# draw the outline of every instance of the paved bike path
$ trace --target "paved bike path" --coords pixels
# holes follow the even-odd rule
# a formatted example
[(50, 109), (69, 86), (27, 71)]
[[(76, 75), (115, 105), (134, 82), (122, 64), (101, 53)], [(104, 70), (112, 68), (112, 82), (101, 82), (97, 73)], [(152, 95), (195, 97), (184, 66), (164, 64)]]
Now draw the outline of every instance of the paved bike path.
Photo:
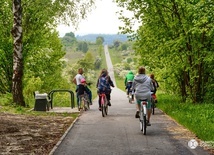
[(143, 135), (140, 129), (139, 119), (134, 118), (135, 112), (135, 104), (129, 104), (124, 92), (116, 88), (112, 89), (112, 105), (109, 109), (109, 115), (106, 117), (102, 117), (101, 113), (98, 109), (97, 99), (94, 101), (92, 106), (90, 110), (83, 113), (75, 123), (72, 128), (62, 142), (55, 151), (53, 155), (142, 155), (143, 154), (154, 155), (207, 155), (208, 153), (204, 151), (199, 147), (193, 150), (189, 148), (187, 144), (190, 139), (195, 138), (194, 136), (190, 137), (189, 131), (180, 127), (181, 129), (177, 131), (174, 127), (179, 128), (177, 124), (162, 112), (156, 108), (156, 113), (152, 116), (151, 120), (152, 126), (147, 128), (147, 135)]
[[(196, 137), (186, 129), (176, 123), (161, 111), (156, 108), (155, 114), (151, 118), (151, 124), (153, 125), (147, 128), (147, 135), (143, 135), (143, 134), (140, 130), (140, 125), (139, 120), (134, 117), (135, 113), (135, 104), (129, 104), (125, 92), (117, 88), (112, 88), (112, 99), (111, 101), (112, 105), (109, 109), (109, 115), (103, 118), (101, 113), (98, 109), (98, 104), (97, 99), (94, 100), (90, 110), (83, 113), (73, 125), (58, 147), (53, 153), (55, 155), (208, 155), (209, 153), (201, 148), (200, 146), (195, 149), (190, 149), (187, 144), (189, 140), (193, 139)], [(105, 48), (106, 56), (106, 60), (109, 61), (108, 55), (108, 50), (109, 49)], [(109, 71), (112, 76), (113, 68)]]

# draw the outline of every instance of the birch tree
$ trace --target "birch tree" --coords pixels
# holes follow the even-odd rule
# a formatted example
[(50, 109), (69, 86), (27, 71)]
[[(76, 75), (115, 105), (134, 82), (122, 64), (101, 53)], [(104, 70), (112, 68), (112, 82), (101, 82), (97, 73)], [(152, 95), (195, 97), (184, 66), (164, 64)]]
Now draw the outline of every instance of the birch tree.
[(13, 44), (13, 69), (12, 86), (13, 102), (14, 102), (19, 105), (24, 106), (25, 106), (24, 97), (23, 98), (22, 87), (23, 68), (23, 57), (22, 50), (23, 52), (22, 37), (23, 36), (22, 29), (22, 11), (21, 0), (13, 0), (13, 11), (14, 19), (13, 28), (11, 32), (13, 36), (14, 41)]

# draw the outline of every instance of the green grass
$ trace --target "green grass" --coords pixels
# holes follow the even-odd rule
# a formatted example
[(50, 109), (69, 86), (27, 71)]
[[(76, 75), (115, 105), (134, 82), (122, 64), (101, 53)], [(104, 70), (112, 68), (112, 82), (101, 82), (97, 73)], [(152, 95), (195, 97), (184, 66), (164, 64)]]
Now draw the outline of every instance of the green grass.
[(111, 57), (112, 64), (115, 65), (117, 63), (121, 62), (122, 61), (124, 57), (122, 56), (120, 51), (116, 51), (115, 49), (109, 49), (109, 53)]
[(160, 94), (159, 93), (158, 98), (159, 103), (157, 104), (158, 108), (159, 108), (165, 112), (166, 114), (170, 116), (174, 119), (179, 123), (187, 128), (194, 133), (201, 139), (205, 141), (213, 141), (214, 139), (214, 133), (213, 135), (214, 127), (214, 104), (200, 104), (184, 103), (180, 103), (179, 99), (174, 96), (172, 96), (164, 94)]
[(71, 117), (75, 118), (80, 114), (76, 113), (59, 113), (49, 112), (37, 111), (33, 111), (32, 108), (28, 108), (19, 106), (9, 105), (5, 106), (5, 105), (0, 108), (0, 113), (6, 113), (15, 114), (36, 116), (56, 116)]

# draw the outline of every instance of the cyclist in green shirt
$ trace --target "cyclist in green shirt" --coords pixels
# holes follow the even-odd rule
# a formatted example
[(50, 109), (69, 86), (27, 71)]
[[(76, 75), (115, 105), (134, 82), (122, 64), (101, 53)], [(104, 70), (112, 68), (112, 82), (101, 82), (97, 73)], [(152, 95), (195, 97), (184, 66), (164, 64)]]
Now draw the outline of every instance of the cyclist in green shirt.
[(125, 88), (127, 91), (127, 97), (129, 94), (130, 90), (132, 86), (133, 78), (134, 80), (134, 75), (132, 71), (129, 71), (127, 75), (126, 73), (124, 84), (125, 82)]

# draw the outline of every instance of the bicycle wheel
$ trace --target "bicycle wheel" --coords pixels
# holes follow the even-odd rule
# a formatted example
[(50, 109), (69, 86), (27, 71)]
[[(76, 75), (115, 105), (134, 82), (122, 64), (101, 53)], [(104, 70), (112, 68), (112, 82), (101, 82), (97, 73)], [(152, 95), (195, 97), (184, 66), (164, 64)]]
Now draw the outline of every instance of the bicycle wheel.
[(146, 119), (146, 115), (144, 115), (143, 110), (142, 108), (140, 111), (140, 128), (144, 135), (146, 135), (146, 126), (147, 128)]
[(108, 105), (106, 103), (104, 107), (105, 107), (105, 114), (108, 115)]
[(87, 101), (87, 105), (88, 111), (90, 108), (90, 103), (91, 102)]
[(128, 96), (129, 102), (131, 105), (132, 103), (132, 94), (130, 92)]
[(155, 102), (153, 98), (151, 100), (152, 113), (154, 116), (155, 110)]
[(101, 104), (102, 117), (103, 116), (104, 118), (106, 114), (105, 109), (105, 108), (104, 104)]
[(140, 120), (140, 128), (144, 135), (146, 135), (146, 115), (145, 117), (144, 115), (142, 120)]
[(103, 96), (102, 95), (101, 102), (101, 106), (102, 116), (105, 117), (106, 116), (105, 103), (104, 104), (105, 101)]
[(84, 103), (83, 108), (84, 106), (83, 110), (86, 111), (88, 110), (87, 102), (85, 98), (83, 102)]
[(80, 113), (83, 109), (83, 101), (84, 103), (83, 98), (80, 98), (78, 107), (78, 111), (80, 111)]

